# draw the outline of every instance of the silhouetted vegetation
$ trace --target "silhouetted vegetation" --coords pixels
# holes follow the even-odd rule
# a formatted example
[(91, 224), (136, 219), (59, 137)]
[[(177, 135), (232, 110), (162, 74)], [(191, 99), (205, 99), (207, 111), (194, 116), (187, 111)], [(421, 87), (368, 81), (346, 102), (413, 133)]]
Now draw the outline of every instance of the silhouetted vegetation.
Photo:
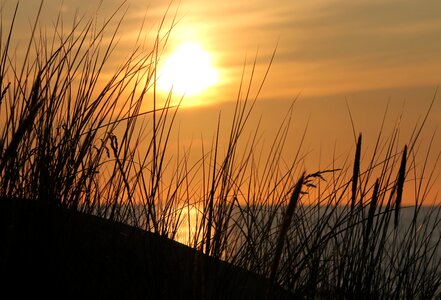
[[(252, 97), (251, 84), (243, 80), (237, 99), (227, 145), (220, 145), (221, 117), (209, 149), (202, 146), (200, 158), (194, 163), (187, 154), (171, 153), (168, 147), (174, 131), (174, 122), (180, 106), (172, 104), (173, 94), (161, 100), (156, 91), (156, 67), (175, 23), (165, 28), (166, 15), (148, 51), (139, 42), (110, 77), (103, 73), (112, 55), (124, 16), (118, 10), (99, 28), (94, 20), (77, 19), (67, 32), (59, 15), (51, 37), (40, 32), (37, 17), (24, 56), (15, 58), (13, 49), (15, 16), (11, 24), (1, 24), (0, 65), (0, 190), (2, 225), (2, 263), (12, 271), (16, 262), (24, 273), (10, 275), (11, 280), (35, 280), (26, 274), (26, 264), (9, 260), (12, 250), (26, 257), (36, 244), (53, 249), (38, 248), (39, 253), (49, 253), (59, 262), (65, 262), (63, 275), (80, 288), (98, 281), (97, 288), (109, 289), (104, 280), (127, 282), (137, 279), (142, 281), (133, 291), (160, 285), (171, 276), (170, 269), (180, 262), (186, 267), (176, 267), (177, 272), (199, 268), (196, 257), (203, 257), (211, 267), (185, 281), (188, 297), (202, 297), (214, 280), (211, 262), (255, 278), (256, 283), (274, 284), (297, 296), (308, 298), (436, 298), (441, 295), (440, 234), (440, 207), (426, 205), (436, 166), (429, 166), (427, 161), (432, 152), (430, 140), (426, 153), (420, 153), (420, 136), (430, 112), (431, 106), (407, 143), (401, 144), (398, 125), (389, 136), (381, 129), (371, 156), (364, 155), (361, 134), (356, 142), (355, 159), (349, 157), (338, 166), (336, 160), (322, 170), (307, 170), (302, 163), (302, 140), (290, 158), (282, 155), (288, 136), (294, 104), (290, 106), (269, 148), (267, 157), (260, 156), (257, 128), (249, 139), (244, 133), (260, 90)], [(170, 265), (159, 275), (162, 283), (155, 283), (140, 267), (161, 272), (161, 266), (152, 267), (159, 254), (152, 246), (165, 243), (189, 259), (168, 260)], [(94, 273), (85, 280), (69, 274), (69, 261), (86, 269), (97, 261)], [(402, 205), (406, 185), (413, 185), (414, 205), (406, 207)], [(121, 271), (126, 277), (108, 279), (108, 274), (116, 274), (121, 270), (108, 270), (129, 265), (135, 269)], [(64, 228), (69, 234), (58, 233), (44, 237), (45, 230), (51, 233), (54, 228)], [(70, 214), (78, 217), (68, 225), (58, 225)], [(110, 266), (105, 254), (114, 259), (121, 254), (121, 262)], [(109, 235), (101, 244), (95, 240), (107, 229)], [(62, 240), (63, 236), (71, 240), (55, 247), (54, 238)], [(100, 230), (88, 232), (88, 228), (101, 221)], [(238, 292), (242, 284), (238, 282), (228, 287)], [(170, 241), (179, 239), (193, 250)], [(125, 243), (139, 250), (125, 250)], [(41, 222), (50, 214), (47, 227)], [(117, 24), (110, 35), (109, 24)], [(136, 242), (129, 242), (133, 230)], [(41, 237), (41, 242), (25, 239)], [(43, 264), (35, 262), (36, 268), (44, 268)], [(175, 287), (161, 285), (164, 291)], [(81, 249), (75, 256), (71, 249)], [(254, 80), (254, 63), (250, 81)], [(96, 258), (91, 258), (84, 253), (92, 253)]]

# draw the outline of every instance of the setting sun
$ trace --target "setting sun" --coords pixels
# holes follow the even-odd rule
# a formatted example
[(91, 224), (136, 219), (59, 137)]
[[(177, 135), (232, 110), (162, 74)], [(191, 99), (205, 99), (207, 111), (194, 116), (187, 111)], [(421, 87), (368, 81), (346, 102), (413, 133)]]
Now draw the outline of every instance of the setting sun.
[(158, 84), (159, 89), (165, 92), (172, 91), (174, 94), (185, 95), (189, 96), (198, 94), (207, 88), (213, 85), (217, 82), (217, 72), (211, 63), (211, 58), (208, 52), (207, 52), (198, 45), (193, 43), (187, 43), (179, 46), (171, 55), (159, 71)]

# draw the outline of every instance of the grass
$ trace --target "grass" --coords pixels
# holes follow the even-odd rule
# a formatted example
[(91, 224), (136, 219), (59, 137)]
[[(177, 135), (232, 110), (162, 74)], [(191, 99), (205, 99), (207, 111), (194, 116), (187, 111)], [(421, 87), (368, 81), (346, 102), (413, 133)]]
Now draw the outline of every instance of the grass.
[[(248, 139), (244, 134), (265, 77), (256, 95), (252, 96), (251, 82), (255, 81), (255, 62), (248, 82), (243, 75), (226, 146), (221, 143), (221, 131), (225, 126), (221, 117), (209, 148), (202, 144), (200, 158), (195, 162), (189, 159), (191, 148), (182, 153), (171, 153), (169, 146), (180, 104), (174, 106), (172, 92), (163, 100), (156, 91), (156, 67), (176, 22), (174, 18), (168, 28), (165, 16), (149, 51), (139, 43), (109, 78), (103, 75), (117, 45), (119, 29), (124, 20), (123, 5), (100, 28), (94, 20), (77, 19), (67, 33), (59, 14), (51, 37), (39, 30), (38, 14), (23, 58), (13, 51), (14, 28), (18, 4), (11, 25), (2, 24), (0, 54), (0, 199), (27, 199), (43, 205), (53, 206), (127, 224), (169, 239), (178, 239), (183, 229), (187, 232), (184, 242), (201, 253), (262, 276), (296, 296), (308, 298), (436, 298), (441, 295), (440, 224), (440, 206), (425, 207), (437, 166), (428, 166), (428, 158), (432, 155), (431, 140), (425, 153), (419, 152), (421, 134), (431, 109), (430, 105), (422, 122), (416, 125), (412, 136), (406, 144), (399, 143), (399, 125), (386, 137), (382, 125), (371, 157), (364, 156), (361, 134), (357, 140), (354, 160), (348, 157), (340, 164), (336, 159), (322, 170), (309, 172), (302, 163), (302, 137), (297, 150), (291, 157), (283, 157), (295, 103), (290, 106), (265, 156), (260, 151), (258, 127)], [(402, 206), (403, 192), (408, 185), (414, 186), (414, 206)], [(191, 284), (203, 291), (207, 284), (203, 276)]]

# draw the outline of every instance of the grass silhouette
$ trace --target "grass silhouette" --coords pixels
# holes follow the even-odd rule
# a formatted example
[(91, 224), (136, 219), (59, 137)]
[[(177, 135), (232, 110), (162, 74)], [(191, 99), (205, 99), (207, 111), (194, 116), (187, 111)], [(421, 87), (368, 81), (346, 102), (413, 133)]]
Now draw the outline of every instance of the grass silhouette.
[[(102, 75), (112, 55), (124, 16), (120, 8), (99, 28), (94, 20), (77, 20), (66, 34), (59, 15), (51, 38), (38, 34), (39, 11), (23, 58), (15, 59), (12, 49), (18, 4), (11, 24), (2, 28), (0, 55), (0, 189), (2, 226), (1, 269), (10, 287), (17, 282), (36, 282), (39, 288), (81, 295), (105, 295), (201, 298), (230, 297), (244, 298), (258, 296), (322, 298), (437, 298), (441, 293), (439, 207), (428, 208), (424, 205), (434, 178), (435, 166), (426, 165), (432, 147), (422, 154), (418, 152), (419, 140), (431, 107), (406, 145), (398, 144), (399, 127), (384, 139), (381, 129), (371, 158), (363, 157), (362, 138), (358, 137), (354, 159), (322, 170), (310, 172), (301, 165), (302, 141), (292, 157), (284, 158), (282, 154), (288, 135), (294, 105), (290, 106), (271, 144), (267, 157), (262, 157), (258, 149), (257, 133), (245, 142), (244, 132), (261, 88), (255, 97), (251, 97), (251, 84), (255, 71), (253, 67), (249, 84), (243, 79), (234, 111), (226, 151), (220, 143), (221, 117), (209, 150), (203, 147), (199, 161), (191, 162), (187, 154), (180, 156), (173, 165), (169, 146), (179, 105), (172, 105), (172, 92), (161, 102), (156, 91), (156, 67), (175, 23), (164, 29), (166, 15), (149, 51), (138, 45), (110, 77)], [(402, 207), (403, 191), (408, 183), (415, 186), (415, 206)], [(46, 267), (51, 268), (54, 284), (45, 287), (39, 273)], [(183, 226), (187, 227), (187, 247), (174, 242)], [(422, 155), (424, 163), (421, 168), (416, 158)], [(108, 36), (108, 30), (114, 22), (116, 29)], [(196, 219), (189, 218), (190, 211), (196, 211)], [(407, 221), (402, 220), (404, 214), (411, 216)]]

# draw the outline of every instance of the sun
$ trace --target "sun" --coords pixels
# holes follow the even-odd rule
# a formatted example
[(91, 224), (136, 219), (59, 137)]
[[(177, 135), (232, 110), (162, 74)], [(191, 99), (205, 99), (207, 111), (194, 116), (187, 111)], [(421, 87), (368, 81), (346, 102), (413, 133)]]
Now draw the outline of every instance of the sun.
[(179, 45), (176, 49), (166, 61), (159, 71), (158, 82), (158, 88), (164, 92), (171, 92), (174, 94), (189, 96), (200, 94), (202, 92), (212, 85), (216, 84), (218, 75), (216, 70), (211, 63), (211, 58), (208, 52), (204, 50), (201, 46), (195, 43), (187, 43)]

